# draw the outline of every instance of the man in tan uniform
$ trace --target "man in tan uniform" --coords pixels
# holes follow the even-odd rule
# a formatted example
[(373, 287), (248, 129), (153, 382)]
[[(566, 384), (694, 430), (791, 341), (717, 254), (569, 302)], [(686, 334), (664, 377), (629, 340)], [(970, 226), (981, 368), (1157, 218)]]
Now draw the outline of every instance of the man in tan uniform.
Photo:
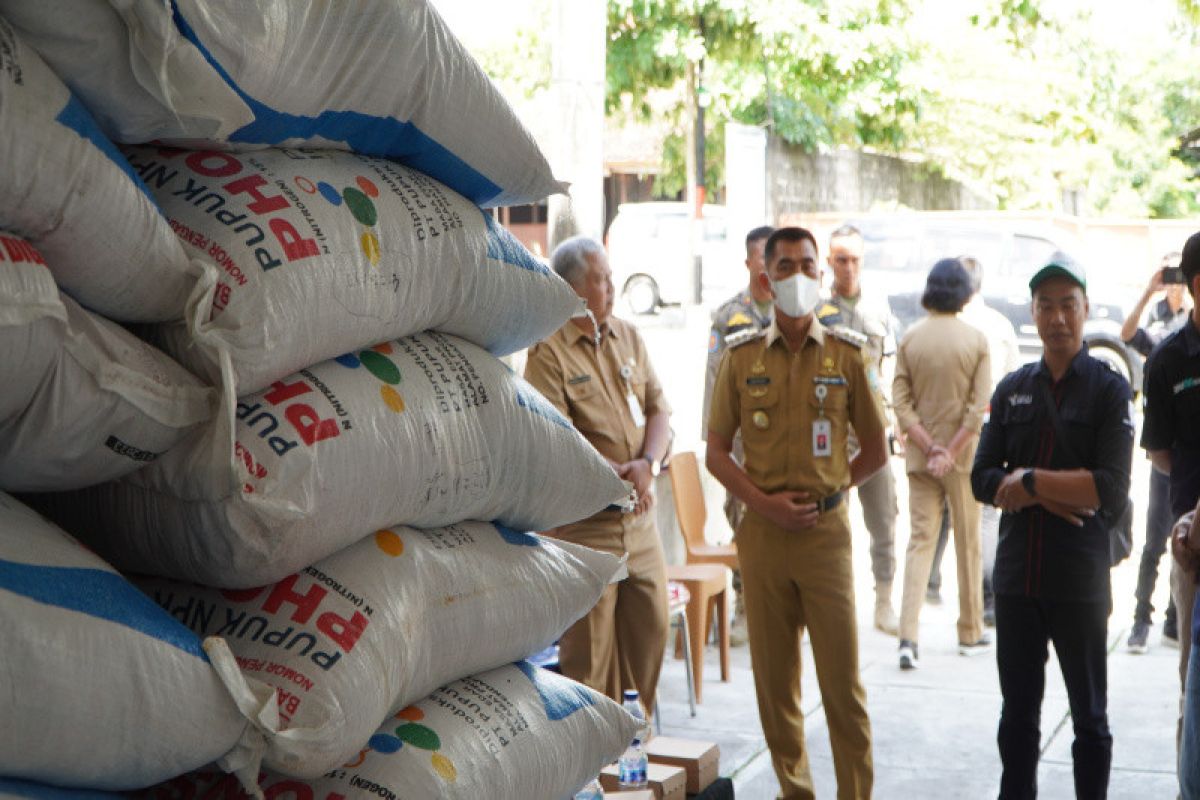
[[(702, 437), (707, 436), (712, 390), (719, 365), (724, 355), (729, 337), (750, 330), (756, 332), (763, 330), (771, 323), (773, 304), (769, 291), (761, 286), (758, 276), (765, 271), (765, 243), (774, 230), (771, 226), (759, 226), (748, 232), (745, 239), (745, 263), (749, 276), (748, 287), (727, 300), (713, 313), (708, 346), (702, 414)], [(724, 506), (725, 515), (735, 534), (744, 510), (742, 503), (729, 493)], [(741, 460), (741, 440), (735, 440), (733, 453), (736, 459)]]
[[(876, 287), (864, 287), (860, 279), (865, 242), (860, 231), (852, 225), (842, 225), (830, 235), (828, 262), (834, 275), (830, 300), (817, 311), (817, 318), (828, 328), (843, 328), (862, 336), (865, 365), (873, 385), (877, 387), (886, 409), (887, 399), (882, 390), (885, 357), (890, 364), (895, 354), (894, 318), (886, 295)], [(895, 479), (890, 463), (856, 489), (864, 521), (870, 535), (870, 553), (876, 593), (874, 624), (878, 630), (893, 636), (898, 633), (898, 622), (892, 600), (892, 592), (896, 566), (894, 547), (896, 521), (898, 514)], [(858, 443), (852, 432), (850, 442), (851, 452), (857, 451)]]
[(607, 257), (602, 245), (583, 236), (561, 242), (552, 255), (551, 265), (585, 301), (593, 317), (573, 320), (530, 350), (524, 377), (573, 423), (580, 433), (604, 456), (621, 477), (633, 484), (638, 498), (633, 512), (606, 510), (580, 522), (558, 528), (550, 535), (627, 558), (629, 578), (607, 588), (593, 610), (569, 629), (560, 639), (560, 667), (563, 673), (620, 702), (623, 690), (637, 689), (648, 712), (652, 711), (668, 633), (665, 561), (652, 509), (652, 485), (669, 445), (669, 409), (640, 335), (632, 325), (612, 317), (614, 291)]
[(956, 259), (942, 259), (931, 268), (922, 302), (930, 314), (907, 331), (899, 346), (892, 398), (899, 426), (907, 438), (906, 465), (909, 482), (911, 533), (906, 555), (900, 623), (899, 663), (902, 670), (918, 667), (917, 639), (920, 609), (924, 600), (945, 503), (949, 505), (955, 542), (960, 610), (957, 627), (960, 655), (973, 655), (988, 651), (991, 643), (983, 634), (980, 509), (970, 485), (970, 475), (991, 387), (990, 357), (986, 335), (957, 316), (972, 294), (968, 273)]
[[(714, 385), (706, 459), (710, 472), (748, 507), (738, 535), (752, 662), (761, 721), (784, 798), (814, 798), (805, 744), (800, 699), (800, 639), (808, 627), (832, 746), (839, 799), (870, 798), (873, 782), (870, 727), (859, 671), (847, 490), (862, 483), (887, 462), (884, 415), (870, 383), (858, 345), (827, 330), (812, 314), (820, 299), (816, 241), (808, 230), (784, 227), (771, 235), (766, 247), (767, 271), (761, 280), (773, 291), (775, 318), (768, 330), (731, 343)], [(733, 437), (740, 430), (744, 444), (744, 469), (731, 456)], [(854, 460), (848, 456), (848, 435), (852, 424), (862, 447)]]

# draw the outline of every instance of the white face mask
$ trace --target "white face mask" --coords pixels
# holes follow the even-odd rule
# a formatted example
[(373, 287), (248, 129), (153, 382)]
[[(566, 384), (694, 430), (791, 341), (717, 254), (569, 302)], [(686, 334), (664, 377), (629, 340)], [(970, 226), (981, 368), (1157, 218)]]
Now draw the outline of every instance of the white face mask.
[(770, 282), (775, 295), (775, 305), (787, 316), (796, 318), (806, 316), (816, 308), (820, 298), (820, 286), (819, 282), (799, 272), (783, 280)]

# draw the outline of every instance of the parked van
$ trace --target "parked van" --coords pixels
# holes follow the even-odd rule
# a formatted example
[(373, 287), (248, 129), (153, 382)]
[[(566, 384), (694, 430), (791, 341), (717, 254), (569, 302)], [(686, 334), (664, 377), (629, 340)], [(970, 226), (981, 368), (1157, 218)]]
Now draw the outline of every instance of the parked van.
[[(694, 265), (689, 256), (689, 204), (681, 202), (640, 202), (621, 204), (605, 238), (617, 294), (634, 314), (652, 313), (661, 306), (691, 302)], [(725, 206), (704, 205), (697, 242), (701, 260), (704, 295), (722, 299), (745, 283), (744, 256), (736, 245), (728, 241)]]
[[(891, 307), (903, 330), (927, 314), (920, 303), (929, 269), (940, 258), (970, 255), (980, 260), (984, 271), (982, 292), (985, 303), (1003, 314), (1013, 323), (1022, 355), (1027, 361), (1040, 358), (1043, 347), (1032, 318), (1028, 281), (1058, 250), (1070, 253), (1077, 248), (1054, 229), (1008, 223), (927, 218), (905, 215), (878, 215), (850, 221), (864, 236), (863, 284), (886, 288)], [(1089, 317), (1084, 326), (1084, 338), (1093, 357), (1106, 361), (1129, 381), (1136, 392), (1141, 386), (1141, 359), (1124, 345), (1119, 334), (1124, 317), (1123, 299), (1117, 286), (1100, 269), (1084, 263), (1088, 273)]]

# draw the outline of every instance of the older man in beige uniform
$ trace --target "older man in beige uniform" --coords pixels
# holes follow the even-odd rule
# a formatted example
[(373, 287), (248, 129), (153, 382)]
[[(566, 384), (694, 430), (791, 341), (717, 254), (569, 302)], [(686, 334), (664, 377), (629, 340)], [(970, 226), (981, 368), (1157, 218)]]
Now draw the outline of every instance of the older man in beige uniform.
[[(754, 678), (762, 727), (784, 798), (814, 798), (800, 700), (800, 640), (808, 628), (831, 743), (839, 799), (857, 800), (871, 797), (873, 781), (870, 726), (859, 672), (849, 519), (845, 500), (848, 489), (863, 482), (887, 462), (884, 416), (857, 343), (826, 329), (813, 314), (819, 300), (819, 270), (815, 238), (804, 228), (782, 228), (771, 235), (766, 247), (767, 271), (760, 279), (775, 299), (775, 318), (768, 329), (731, 342), (714, 384), (706, 457), (708, 470), (748, 507), (737, 533)], [(744, 468), (731, 457), (733, 438), (740, 430), (744, 446)], [(855, 459), (848, 456), (848, 436), (852, 425), (862, 446)]]
[(918, 664), (918, 634), (919, 620), (945, 503), (949, 505), (955, 542), (960, 612), (957, 625), (960, 654), (971, 655), (988, 651), (991, 642), (983, 635), (980, 509), (970, 485), (970, 474), (990, 391), (991, 374), (987, 339), (983, 333), (957, 316), (971, 295), (970, 278), (957, 259), (943, 259), (932, 267), (921, 302), (931, 314), (908, 330), (899, 346), (892, 398), (899, 426), (907, 437), (906, 466), (908, 475), (911, 530), (906, 556), (900, 623), (900, 668), (913, 670)]
[(653, 709), (668, 631), (665, 561), (652, 509), (652, 485), (669, 445), (669, 408), (639, 332), (631, 325), (611, 316), (614, 293), (607, 257), (601, 244), (584, 237), (575, 237), (560, 244), (551, 256), (551, 265), (585, 300), (594, 319), (576, 318), (530, 350), (524, 377), (567, 417), (581, 433), (637, 491), (634, 511), (605, 510), (586, 520), (559, 528), (550, 535), (627, 558), (629, 578), (607, 588), (594, 609), (570, 628), (560, 639), (560, 666), (562, 673), (620, 701), (623, 690), (637, 689), (648, 712)]

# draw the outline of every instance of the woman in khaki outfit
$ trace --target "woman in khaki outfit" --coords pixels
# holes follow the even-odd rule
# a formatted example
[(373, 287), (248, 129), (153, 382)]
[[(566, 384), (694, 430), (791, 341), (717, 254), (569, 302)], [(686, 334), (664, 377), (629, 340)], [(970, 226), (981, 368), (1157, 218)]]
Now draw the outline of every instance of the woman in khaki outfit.
[(980, 524), (980, 509), (970, 486), (970, 473), (990, 391), (990, 366), (986, 336), (957, 316), (971, 295), (969, 276), (957, 259), (944, 259), (935, 264), (928, 277), (922, 303), (930, 315), (909, 329), (899, 344), (892, 397), (899, 427), (907, 438), (906, 467), (909, 483), (911, 533), (906, 555), (899, 635), (901, 669), (914, 669), (918, 663), (918, 622), (938, 535), (944, 503), (949, 505), (956, 552), (960, 611), (957, 626), (960, 654), (971, 655), (989, 650), (991, 642), (983, 635)]

